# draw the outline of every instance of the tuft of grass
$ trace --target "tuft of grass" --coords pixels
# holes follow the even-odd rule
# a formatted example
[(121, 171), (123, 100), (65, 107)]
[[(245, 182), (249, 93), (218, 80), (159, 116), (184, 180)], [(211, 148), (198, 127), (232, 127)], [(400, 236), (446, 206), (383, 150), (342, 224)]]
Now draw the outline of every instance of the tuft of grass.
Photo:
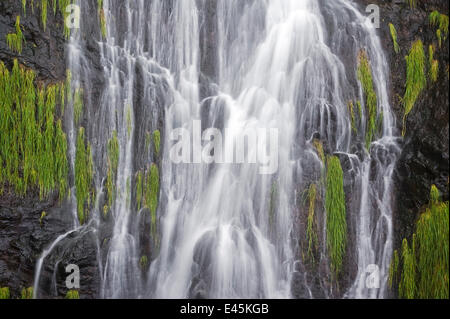
[(77, 125), (79, 124), (82, 117), (83, 111), (83, 89), (81, 88), (76, 88), (74, 94), (74, 117), (75, 125)]
[(324, 164), (325, 164), (326, 160), (323, 146), (322, 142), (318, 139), (314, 139), (313, 142), (313, 144), (319, 157)]
[(400, 48), (398, 44), (397, 33), (395, 26), (391, 23), (389, 23), (389, 25), (391, 36), (393, 41), (394, 51), (398, 54), (400, 52)]
[(410, 248), (406, 239), (402, 243), (402, 249), (403, 269), (401, 279), (399, 286), (399, 294), (400, 298), (409, 299), (413, 299), (416, 288), (415, 277), (415, 262), (414, 251)]
[(79, 129), (76, 146), (75, 171), (75, 182), (77, 202), (77, 211), (80, 224), (84, 224), (88, 215), (89, 207), (91, 203), (93, 191), (92, 189), (93, 177), (93, 167), (91, 149), (90, 145), (85, 146), (85, 132), (83, 127)]
[(415, 104), (421, 93), (424, 89), (426, 85), (425, 60), (425, 56), (423, 44), (421, 40), (418, 40), (413, 43), (408, 56), (406, 57), (407, 69), (406, 91), (402, 100), (404, 106), (403, 135), (407, 134), (406, 133), (406, 121), (407, 117), (413, 109)]
[(47, 20), (47, 16), (48, 0), (41, 0), (41, 19), (44, 31), (46, 30)]
[(151, 215), (152, 233), (156, 233), (156, 212), (158, 204), (159, 190), (159, 170), (157, 164), (152, 164), (148, 172), (147, 173), (145, 190), (144, 199), (145, 197), (146, 206), (150, 209)]
[(17, 32), (13, 33), (7, 34), (6, 39), (7, 44), (10, 49), (14, 52), (21, 54), (23, 49), (23, 43), (25, 40), (25, 38), (22, 32), (22, 29), (20, 25), (20, 16), (17, 16), (16, 19), (15, 27)]
[(69, 290), (66, 295), (65, 299), (80, 299), (79, 294), (80, 293), (76, 290)]
[(143, 256), (140, 258), (139, 265), (142, 270), (146, 270), (148, 267), (148, 258), (147, 256)]
[(435, 10), (429, 16), (429, 22), (432, 27), (437, 27), (438, 29), (437, 31), (437, 35), (439, 42), (441, 48), (442, 42), (443, 39), (445, 41), (448, 35), (449, 18), (447, 15), (439, 13), (439, 12)]
[(27, 288), (23, 288), (21, 292), (21, 299), (33, 299), (33, 287), (29, 287)]
[(353, 101), (349, 101), (348, 104), (347, 104), (350, 115), (351, 120), (351, 124), (352, 130), (354, 134), (357, 134), (356, 119), (356, 118), (354, 110), (354, 106)]
[(144, 184), (144, 180), (143, 173), (142, 171), (138, 171), (136, 174), (136, 194), (137, 208), (139, 212), (141, 209), (143, 196)]
[(413, 9), (415, 9), (417, 6), (417, 0), (407, 0), (408, 3), (410, 8)]
[(399, 286), (399, 294), (401, 298), (414, 299), (412, 298), (427, 299), (449, 299), (449, 203), (441, 201), (440, 194), (436, 186), (433, 185), (430, 194), (430, 202), (424, 213), (421, 214), (416, 226), (416, 232), (413, 236), (412, 245), (409, 249), (406, 238), (403, 243), (403, 268)]
[(396, 282), (398, 276), (399, 262), (399, 257), (398, 252), (396, 249), (394, 252), (393, 258), (392, 258), (389, 270), (389, 277), (388, 281), (390, 289), (392, 289), (394, 285), (394, 282)]
[(7, 287), (2, 287), (4, 288), (0, 288), (0, 300), (10, 299), (10, 289)]
[(346, 251), (347, 243), (347, 225), (346, 216), (345, 197), (343, 179), (343, 172), (339, 158), (335, 156), (329, 156), (327, 163), (327, 174), (326, 191), (325, 206), (327, 214), (327, 244), (331, 265), (332, 272), (337, 280), (341, 271)]
[(108, 168), (106, 185), (107, 189), (108, 204), (111, 208), (115, 198), (114, 193), (115, 195), (115, 188), (117, 172), (119, 160), (119, 143), (117, 133), (117, 131), (113, 131), (113, 136), (108, 142)]
[(361, 50), (358, 57), (358, 78), (362, 86), (365, 97), (365, 102), (367, 113), (366, 138), (366, 148), (369, 149), (372, 142), (376, 134), (377, 107), (377, 96), (374, 89), (373, 79), (372, 72), (370, 64), (369, 59), (365, 51)]
[(41, 200), (59, 188), (61, 201), (65, 196), (67, 189), (67, 141), (62, 129), (62, 125), (55, 113), (58, 92), (57, 91), (58, 84), (52, 84), (47, 87), (34, 85), (36, 76), (34, 72), (18, 64), (18, 60), (14, 60), (11, 73), (0, 60), (0, 128), (2, 133), (0, 137), (0, 182), (7, 182), (8, 186), (14, 188), (15, 193), (21, 196), (25, 195), (31, 188), (38, 187)]
[(308, 197), (309, 203), (307, 223), (307, 229), (306, 233), (308, 244), (308, 249), (307, 254), (311, 261), (314, 262), (314, 257), (317, 250), (318, 244), (318, 237), (316, 229), (315, 210), (316, 203), (318, 190), (317, 189), (317, 185), (314, 183), (310, 185), (308, 192)]
[(106, 21), (106, 19), (103, 7), (103, 0), (97, 0), (98, 8), (98, 17), (99, 17), (101, 33), (103, 38), (106, 38), (107, 34)]
[(161, 138), (160, 132), (159, 130), (155, 130), (153, 134), (153, 142), (154, 144), (155, 154), (158, 156), (160, 152), (160, 148)]

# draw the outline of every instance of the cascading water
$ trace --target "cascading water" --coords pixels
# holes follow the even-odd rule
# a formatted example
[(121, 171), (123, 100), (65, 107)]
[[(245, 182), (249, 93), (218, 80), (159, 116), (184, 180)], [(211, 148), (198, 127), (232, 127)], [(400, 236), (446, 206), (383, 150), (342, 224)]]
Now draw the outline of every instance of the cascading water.
[[(104, 83), (99, 93), (86, 90), (87, 109), (94, 109), (86, 116), (88, 137), (92, 145), (95, 168), (97, 197), (88, 227), (97, 235), (98, 261), (101, 284), (100, 298), (283, 298), (300, 297), (293, 292), (294, 278), (291, 265), (302, 264), (300, 284), (306, 292), (301, 297), (382, 298), (386, 296), (387, 272), (392, 252), (391, 182), (398, 151), (387, 89), (388, 68), (376, 31), (351, 1), (279, 0), (150, 0), (119, 1), (103, 0), (103, 11), (106, 18), (106, 37), (95, 45), (99, 45), (101, 68), (94, 68), (80, 34), (87, 33), (88, 25), (72, 37), (69, 47), (69, 66), (73, 74), (72, 85), (89, 88), (95, 77), (102, 77)], [(334, 289), (329, 277), (326, 239), (326, 212), (318, 217), (320, 240), (319, 281), (311, 280), (310, 269), (304, 265), (298, 242), (303, 235), (296, 225), (300, 217), (302, 194), (307, 185), (319, 179), (325, 167), (312, 142), (319, 138), (328, 154), (337, 154), (344, 164), (346, 190), (352, 193), (347, 212), (350, 228), (355, 234), (352, 254), (357, 265), (349, 280), (355, 280), (346, 293)], [(193, 143), (202, 141), (194, 130), (215, 127), (223, 134), (223, 154), (235, 154), (236, 139), (258, 129), (277, 129), (277, 172), (271, 175), (260, 175), (260, 167), (251, 163), (229, 164), (176, 164), (171, 161), (174, 131), (181, 128), (191, 132)], [(357, 81), (357, 63), (360, 50), (366, 51), (371, 62), (379, 114), (383, 114), (379, 139), (373, 142), (369, 154), (359, 137), (366, 129), (364, 123), (354, 135), (347, 102), (354, 99), (364, 102), (364, 93)], [(158, 212), (158, 231), (150, 239), (141, 233), (146, 211), (135, 206), (136, 173), (153, 163), (159, 162), (161, 174), (161, 191)], [(108, 156), (108, 141), (117, 133), (119, 152), (113, 204), (109, 207), (112, 223), (107, 252), (101, 252), (101, 198), (105, 196), (106, 163)], [(162, 125), (162, 156), (147, 147), (146, 135)], [(73, 127), (73, 108), (68, 114), (71, 166), (73, 172), (77, 129)], [(371, 265), (379, 268), (381, 288), (371, 289), (366, 286), (366, 273)], [(138, 267), (143, 250), (152, 256), (148, 272)], [(258, 143), (248, 143), (247, 157), (258, 153)], [(360, 122), (366, 123), (368, 116), (363, 103)]]

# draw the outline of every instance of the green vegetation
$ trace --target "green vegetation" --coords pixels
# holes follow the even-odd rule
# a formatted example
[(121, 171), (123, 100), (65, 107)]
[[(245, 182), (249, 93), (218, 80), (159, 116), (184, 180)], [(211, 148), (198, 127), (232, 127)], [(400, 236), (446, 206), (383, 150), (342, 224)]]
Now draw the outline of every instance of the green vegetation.
[(55, 110), (57, 102), (60, 102), (58, 84), (35, 87), (35, 73), (18, 64), (18, 60), (14, 60), (11, 72), (0, 61), (0, 128), (2, 133), (0, 137), (0, 190), (5, 184), (17, 194), (21, 196), (25, 195), (30, 188), (38, 187), (41, 200), (55, 190), (59, 190), (60, 200), (64, 199), (67, 193), (68, 164), (67, 159), (67, 143), (66, 136), (63, 132), (61, 121), (56, 118)]
[(98, 4), (98, 17), (99, 17), (101, 33), (103, 38), (106, 38), (107, 34), (106, 24), (106, 20), (104, 11), (103, 6), (103, 0), (97, 0)]
[(394, 252), (393, 258), (392, 258), (389, 270), (389, 279), (388, 281), (390, 289), (394, 288), (393, 287), (393, 283), (397, 280), (397, 276), (399, 264), (399, 257), (398, 252), (396, 249)]
[(25, 38), (22, 32), (22, 30), (20, 24), (20, 16), (17, 16), (15, 25), (16, 31), (16, 33), (13, 33), (7, 34), (6, 39), (8, 47), (13, 51), (18, 53), (21, 54), (22, 52), (23, 45), (23, 41), (25, 41)]
[(399, 286), (399, 295), (401, 298), (412, 299), (414, 298), (414, 293), (416, 289), (415, 282), (415, 264), (414, 250), (409, 247), (406, 238), (402, 245), (402, 249), (403, 269)]
[(426, 85), (425, 56), (422, 40), (416, 40), (413, 44), (408, 56), (406, 57), (407, 69), (406, 91), (403, 99), (404, 110), (404, 114), (403, 135), (407, 134), (406, 133), (406, 121), (407, 117), (413, 109), (415, 104), (421, 93), (424, 89)]
[(318, 237), (316, 229), (315, 212), (315, 207), (317, 199), (317, 185), (313, 183), (309, 186), (308, 195), (309, 205), (307, 223), (307, 229), (306, 233), (308, 244), (308, 249), (307, 254), (310, 260), (314, 262), (314, 254), (317, 249), (318, 245)]
[(149, 209), (151, 214), (152, 232), (154, 235), (156, 231), (156, 212), (158, 204), (160, 187), (159, 184), (159, 170), (157, 165), (153, 164), (145, 171), (138, 171), (136, 174), (136, 197), (138, 212), (142, 206)]
[(152, 164), (149, 173), (147, 173), (147, 177), (145, 189), (145, 194), (144, 194), (146, 205), (150, 210), (151, 214), (152, 226), (152, 232), (156, 231), (156, 212), (158, 203), (159, 191), (159, 171), (158, 167), (154, 164)]
[(128, 105), (126, 108), (126, 116), (127, 130), (128, 138), (132, 137), (131, 136), (132, 130), (132, 114), (131, 105)]
[(65, 299), (80, 299), (79, 294), (80, 293), (76, 290), (69, 290), (66, 295)]
[(5, 299), (10, 299), (10, 291), (8, 287), (2, 287), (4, 288), (0, 288), (0, 300)]
[(44, 210), (41, 214), (40, 219), (40, 225), (42, 225), (43, 221), (47, 215), (47, 214)]
[(79, 124), (82, 117), (83, 109), (83, 89), (81, 88), (76, 88), (74, 94), (74, 106), (73, 104), (74, 112), (74, 121), (76, 126)]
[(113, 137), (109, 140), (108, 145), (108, 168), (106, 186), (107, 189), (108, 207), (111, 208), (115, 197), (115, 186), (118, 166), (119, 160), (119, 143), (117, 133), (117, 131), (113, 131)]
[(358, 60), (358, 78), (362, 86), (366, 100), (365, 101), (367, 112), (366, 142), (366, 148), (369, 149), (372, 142), (375, 136), (376, 132), (377, 106), (377, 97), (374, 88), (371, 66), (366, 52), (362, 50), (359, 55)]
[(397, 32), (395, 26), (391, 23), (389, 23), (389, 26), (392, 39), (393, 40), (394, 50), (397, 54), (400, 52), (400, 48), (398, 44), (397, 36)]
[(44, 31), (46, 30), (47, 18), (47, 14), (48, 0), (41, 0), (41, 19), (43, 26)]
[(273, 181), (271, 186), (270, 193), (269, 212), (269, 223), (270, 227), (273, 227), (275, 218), (275, 216), (278, 204), (278, 196), (279, 198), (278, 190), (278, 186), (277, 181)]
[(77, 211), (80, 224), (84, 224), (86, 220), (93, 195), (93, 190), (92, 186), (93, 180), (93, 164), (92, 160), (91, 147), (88, 142), (87, 148), (85, 145), (85, 133), (84, 128), (80, 128), (77, 139), (76, 148), (75, 171), (75, 182), (77, 202)]
[(327, 176), (326, 191), (325, 206), (327, 214), (327, 244), (331, 265), (332, 271), (336, 279), (337, 279), (342, 269), (343, 261), (346, 252), (347, 242), (347, 225), (346, 216), (345, 197), (343, 179), (343, 172), (339, 158), (334, 156), (328, 158), (327, 168)]
[(439, 13), (439, 12), (435, 10), (430, 14), (429, 19), (430, 24), (432, 27), (436, 27), (438, 28), (437, 33), (437, 35), (439, 42), (441, 48), (442, 42), (442, 35), (443, 37), (444, 42), (445, 41), (448, 35), (449, 18), (447, 15)]
[(142, 270), (146, 270), (148, 266), (148, 258), (147, 256), (143, 256), (140, 258), (139, 265)]
[[(58, 6), (59, 10), (65, 21), (67, 17), (70, 13), (66, 13), (66, 7), (74, 1), (72, 0), (52, 0), (51, 4), (52, 6), (54, 15), (56, 15)], [(49, 6), (48, 0), (41, 0), (41, 7), (40, 5), (41, 13), (40, 18), (45, 32), (47, 23), (48, 11), (48, 4)], [(67, 40), (70, 36), (70, 30), (64, 22), (64, 34)], [(22, 4), (22, 9), (26, 15), (26, 10), (27, 0), (21, 0)], [(34, 0), (31, 1), (32, 12), (34, 13)]]
[[(404, 238), (402, 250), (402, 260), (403, 264), (401, 276), (399, 284), (399, 296), (402, 298), (411, 299), (415, 298), (424, 299), (449, 299), (449, 203), (441, 201), (439, 192), (436, 186), (432, 186), (430, 197), (430, 202), (424, 213), (420, 217), (416, 226), (416, 232), (413, 236), (411, 248), (408, 244), (408, 241)], [(396, 281), (397, 271), (394, 267), (392, 274), (393, 281)]]
[(136, 195), (137, 207), (138, 211), (140, 211), (142, 203), (143, 196), (144, 182), (143, 172), (139, 171), (138, 171), (136, 175)]
[(319, 157), (324, 164), (326, 164), (325, 162), (326, 160), (323, 146), (322, 142), (318, 139), (314, 139), (313, 142), (313, 144)]
[(28, 287), (30, 288), (23, 288), (21, 292), (21, 299), (33, 299), (33, 291), (34, 293), (33, 287)]
[(347, 105), (348, 105), (348, 108), (350, 115), (351, 120), (351, 124), (352, 130), (354, 134), (357, 134), (356, 119), (356, 117), (354, 111), (354, 106), (353, 101), (349, 101)]
[(407, 0), (408, 3), (410, 8), (413, 9), (415, 9), (417, 5), (417, 0)]
[(158, 156), (160, 152), (160, 148), (161, 138), (160, 132), (159, 130), (155, 130), (153, 134), (153, 139), (155, 151), (156, 156), (157, 154)]

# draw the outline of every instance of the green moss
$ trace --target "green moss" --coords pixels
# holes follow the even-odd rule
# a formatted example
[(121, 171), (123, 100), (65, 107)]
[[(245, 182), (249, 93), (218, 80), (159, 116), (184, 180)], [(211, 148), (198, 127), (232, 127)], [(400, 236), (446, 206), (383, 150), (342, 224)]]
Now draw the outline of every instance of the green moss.
[(392, 289), (395, 281), (397, 280), (399, 264), (399, 257), (398, 252), (396, 249), (394, 252), (393, 258), (392, 258), (389, 270), (389, 277), (388, 281), (390, 289)]
[(406, 134), (406, 121), (407, 117), (413, 109), (415, 104), (421, 93), (424, 89), (426, 85), (425, 60), (425, 55), (422, 41), (417, 39), (413, 44), (408, 56), (406, 57), (407, 69), (406, 91), (403, 98), (404, 112), (403, 136)]
[(160, 145), (161, 139), (160, 132), (159, 130), (155, 130), (153, 134), (153, 139), (155, 151), (156, 155), (159, 155), (160, 151)]
[(55, 179), (58, 184), (59, 194), (59, 198), (61, 202), (67, 195), (68, 189), (68, 173), (69, 169), (67, 159), (67, 148), (68, 150), (66, 134), (63, 132), (61, 120), (58, 120), (56, 127), (54, 144), (55, 146), (55, 150), (59, 150), (55, 154), (55, 168), (56, 174)]
[(43, 221), (47, 215), (47, 214), (44, 210), (41, 214), (40, 219), (40, 225), (42, 225)]
[(141, 209), (143, 196), (144, 184), (143, 172), (142, 171), (138, 171), (136, 175), (136, 194), (137, 208), (139, 212)]
[(56, 104), (61, 101), (56, 101), (58, 84), (53, 84), (46, 87), (35, 87), (35, 72), (20, 66), (15, 59), (11, 73), (5, 68), (4, 64), (0, 61), (0, 126), (2, 133), (0, 137), (0, 150), (1, 182), (7, 182), (9, 187), (13, 187), (16, 194), (25, 195), (30, 188), (38, 187), (41, 200), (59, 188), (61, 201), (67, 192), (67, 146), (66, 137), (62, 130), (61, 123), (56, 117), (55, 110)]
[(362, 86), (365, 97), (365, 101), (367, 113), (366, 138), (366, 148), (369, 149), (371, 144), (374, 139), (376, 132), (377, 106), (377, 97), (374, 88), (371, 66), (366, 51), (361, 51), (358, 58), (358, 78)]
[(111, 208), (115, 198), (114, 193), (115, 195), (115, 188), (117, 172), (119, 160), (119, 143), (117, 133), (117, 131), (113, 131), (113, 137), (109, 140), (108, 145), (108, 168), (106, 185), (107, 189), (108, 204)]
[(310, 186), (308, 192), (309, 207), (308, 208), (307, 229), (306, 233), (308, 244), (308, 249), (307, 254), (310, 260), (314, 263), (314, 256), (318, 246), (318, 238), (316, 228), (315, 213), (315, 209), (317, 198), (317, 185), (313, 183)]
[(83, 89), (81, 88), (76, 88), (74, 94), (74, 121), (76, 126), (79, 124), (82, 117), (83, 111)]
[(3, 299), (3, 300), (8, 299), (10, 299), (10, 291), (8, 287), (2, 287), (4, 288), (0, 288), (0, 300)]
[(313, 142), (313, 144), (319, 157), (324, 164), (326, 164), (325, 162), (326, 160), (323, 146), (322, 142), (318, 139), (314, 139)]
[(406, 238), (403, 243), (403, 268), (399, 286), (399, 294), (401, 298), (414, 299), (412, 298), (427, 299), (449, 299), (449, 203), (441, 201), (440, 194), (436, 186), (432, 186), (428, 208), (421, 215), (416, 226), (416, 234), (413, 235), (412, 246), (410, 249)]
[(449, 18), (447, 15), (439, 13), (439, 12), (435, 10), (430, 14), (429, 19), (430, 25), (433, 27), (437, 27), (439, 32), (438, 33), (438, 38), (441, 48), (442, 40), (442, 35), (445, 41), (448, 35)]
[(338, 157), (333, 156), (328, 158), (327, 165), (327, 177), (325, 205), (327, 216), (327, 245), (332, 271), (337, 279), (342, 269), (343, 262), (346, 251), (347, 243), (347, 225), (346, 216), (345, 197), (343, 179), (343, 173), (340, 161)]
[(17, 16), (16, 19), (15, 27), (17, 32), (8, 34), (7, 33), (6, 40), (8, 46), (11, 50), (20, 54), (22, 53), (23, 45), (24, 40), (25, 42), (25, 38), (23, 35), (22, 30), (20, 24), (20, 16)]
[(69, 290), (66, 295), (65, 299), (80, 299), (79, 294), (80, 293), (76, 290)]
[(415, 276), (415, 259), (413, 250), (409, 247), (407, 239), (403, 240), (402, 249), (403, 269), (399, 289), (399, 294), (400, 298), (409, 299), (414, 299), (414, 294), (416, 289)]
[(47, 14), (48, 0), (41, 0), (41, 19), (44, 31), (46, 30), (47, 20)]
[(356, 119), (356, 117), (354, 111), (354, 106), (353, 101), (349, 101), (347, 105), (348, 105), (348, 109), (350, 114), (351, 124), (352, 130), (354, 134), (357, 134)]
[(140, 258), (139, 265), (142, 270), (146, 270), (148, 266), (148, 258), (147, 256), (143, 256)]
[(391, 36), (393, 41), (394, 51), (398, 54), (400, 52), (400, 48), (398, 44), (397, 36), (397, 32), (395, 26), (391, 23), (389, 23), (389, 25)]
[(28, 287), (30, 288), (23, 288), (21, 292), (21, 299), (33, 299), (33, 287)]
[(93, 192), (92, 186), (93, 180), (93, 167), (91, 149), (90, 145), (85, 146), (85, 137), (84, 128), (80, 128), (77, 139), (75, 165), (75, 180), (77, 203), (77, 211), (80, 224), (84, 224), (87, 218)]
[(131, 136), (132, 128), (132, 114), (131, 105), (128, 105), (126, 109), (126, 116), (127, 130), (128, 138), (132, 137)]
[(417, 5), (417, 0), (407, 0), (408, 3), (410, 8), (413, 9), (415, 9)]
[(149, 171), (147, 173), (145, 189), (145, 196), (144, 194), (146, 206), (150, 209), (151, 214), (152, 226), (152, 232), (155, 233), (156, 229), (156, 212), (158, 204), (159, 192), (159, 171), (158, 167), (154, 164), (152, 164)]
[(103, 38), (106, 38), (107, 34), (106, 23), (106, 19), (103, 7), (103, 0), (97, 0), (98, 6), (98, 17), (99, 17), (101, 33)]

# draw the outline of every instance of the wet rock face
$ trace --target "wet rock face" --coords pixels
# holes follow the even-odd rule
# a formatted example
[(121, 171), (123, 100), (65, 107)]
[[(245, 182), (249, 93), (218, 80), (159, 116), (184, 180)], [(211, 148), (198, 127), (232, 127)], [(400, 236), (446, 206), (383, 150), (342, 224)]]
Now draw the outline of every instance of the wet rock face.
[[(394, 211), (395, 235), (395, 247), (399, 248), (403, 238), (411, 236), (419, 209), (428, 203), (430, 186), (435, 183), (443, 195), (444, 200), (448, 200), (449, 153), (448, 98), (448, 69), (449, 49), (447, 40), (440, 49), (436, 49), (435, 56), (440, 65), (438, 82), (428, 84), (407, 120), (407, 129), (402, 152), (396, 170), (395, 181), (396, 207)], [(18, 297), (22, 288), (33, 286), (36, 262), (45, 248), (59, 236), (72, 228), (71, 207), (59, 207), (55, 197), (41, 203), (36, 193), (21, 200), (5, 192), (0, 198), (0, 287), (11, 287), (12, 297)], [(0, 59), (10, 68), (15, 57), (19, 62), (36, 71), (39, 81), (50, 82), (63, 80), (66, 72), (65, 41), (63, 34), (63, 21), (59, 12), (54, 16), (51, 8), (48, 15), (47, 30), (43, 31), (38, 5), (33, 14), (28, 6), (26, 16), (22, 11), (21, 2), (16, 0), (0, 0)], [(399, 135), (402, 129), (403, 109), (400, 99), (404, 94), (406, 79), (406, 65), (405, 58), (413, 41), (420, 38), (428, 49), (429, 44), (437, 44), (435, 29), (428, 24), (428, 16), (435, 9), (448, 15), (449, 3), (443, 0), (419, 0), (417, 9), (411, 10), (404, 0), (357, 0), (363, 12), (367, 4), (376, 4), (380, 5), (381, 25), (379, 32), (391, 69), (389, 86), (392, 105), (396, 116)], [(93, 234), (74, 234), (69, 236), (49, 255), (43, 268), (39, 296), (44, 297), (65, 296), (65, 266), (72, 263), (79, 265), (81, 272), (81, 298), (99, 297), (100, 284), (97, 255), (99, 245), (101, 259), (106, 252), (111, 231), (111, 223), (104, 223), (99, 242)], [(215, 1), (199, 1), (202, 19), (201, 97), (206, 97), (215, 93), (209, 85), (217, 79), (215, 38), (217, 25), (215, 25)], [(85, 50), (92, 72), (92, 83), (86, 84), (85, 90), (91, 90), (92, 101), (86, 101), (87, 118), (95, 119), (97, 113), (96, 106), (103, 87), (102, 69), (97, 42), (100, 36), (97, 16), (93, 14), (83, 27), (92, 30), (92, 36), (84, 39)], [(22, 54), (13, 53), (6, 44), (6, 35), (15, 30), (15, 19), (21, 15), (21, 24), (26, 41)], [(161, 128), (163, 124), (163, 109), (166, 103), (163, 92), (154, 92), (158, 99), (158, 115), (154, 123), (138, 123), (140, 128), (136, 134), (145, 135), (144, 127)], [(401, 51), (398, 55), (394, 51), (388, 23), (393, 23), (397, 30)], [(204, 296), (206, 278), (198, 277), (193, 285), (193, 295), (200, 297)], [(308, 297), (303, 285), (304, 277), (294, 278), (294, 296)], [(86, 1), (85, 11), (96, 12), (96, 2)], [(142, 167), (143, 157), (135, 157), (135, 167)], [(137, 118), (144, 118), (145, 109), (137, 109)], [(309, 278), (308, 282), (316, 282), (316, 286), (323, 285), (318, 278)], [(346, 266), (352, 274), (356, 272), (350, 265), (355, 263), (352, 259)], [(144, 97), (143, 92), (137, 92), (137, 105)], [(142, 255), (150, 255), (150, 247), (143, 247)], [(148, 221), (143, 221), (143, 229), (148, 233)], [(321, 297), (322, 290), (312, 292), (314, 296)], [(199, 264), (207, 265), (207, 261), (200, 256)], [(144, 146), (136, 144), (135, 155)], [(351, 281), (349, 276), (342, 285), (348, 286)], [(47, 216), (40, 222), (42, 211), (47, 212)], [(94, 130), (95, 125), (84, 125)], [(142, 238), (143, 243), (149, 238)], [(92, 136), (95, 132), (87, 132)]]
[[(417, 9), (411, 10), (405, 1), (396, 0), (390, 1), (368, 1), (364, 0), (363, 3), (379, 3), (381, 11), (382, 27), (380, 31), (382, 42), (389, 59), (391, 71), (391, 104), (396, 115), (398, 129), (401, 133), (404, 111), (400, 98), (405, 94), (406, 72), (405, 57), (408, 53), (412, 43), (419, 38), (423, 41), (426, 54), (428, 58), (428, 46), (432, 43), (435, 47), (434, 58), (439, 61), (439, 75), (437, 83), (428, 80), (427, 86), (418, 100), (406, 123), (406, 134), (404, 139), (402, 153), (398, 163), (395, 176), (396, 192), (395, 229), (395, 246), (399, 249), (403, 238), (411, 236), (414, 229), (414, 223), (421, 208), (428, 203), (431, 185), (435, 184), (442, 194), (444, 200), (448, 200), (449, 196), (448, 182), (449, 174), (449, 94), (448, 70), (449, 60), (449, 43), (448, 39), (439, 47), (436, 35), (436, 28), (429, 25), (429, 14), (434, 10), (449, 15), (449, 2), (440, 0), (418, 1)], [(394, 24), (398, 34), (398, 41), (401, 51), (397, 55), (394, 51), (388, 23)]]
[[(21, 1), (13, 0), (4, 0), (0, 2), (0, 59), (9, 67), (11, 66), (14, 58), (18, 59), (20, 63), (36, 71), (38, 79), (48, 82), (55, 82), (64, 79), (66, 71), (64, 39), (63, 30), (63, 19), (59, 11), (55, 16), (51, 7), (48, 8), (48, 14), (46, 31), (44, 32), (41, 20), (40, 6), (35, 3), (34, 14), (28, 4), (26, 13), (23, 12)], [(15, 32), (16, 16), (20, 16), (20, 22), (26, 42), (24, 42), (22, 54), (12, 52), (7, 45), (6, 40), (6, 35)]]

